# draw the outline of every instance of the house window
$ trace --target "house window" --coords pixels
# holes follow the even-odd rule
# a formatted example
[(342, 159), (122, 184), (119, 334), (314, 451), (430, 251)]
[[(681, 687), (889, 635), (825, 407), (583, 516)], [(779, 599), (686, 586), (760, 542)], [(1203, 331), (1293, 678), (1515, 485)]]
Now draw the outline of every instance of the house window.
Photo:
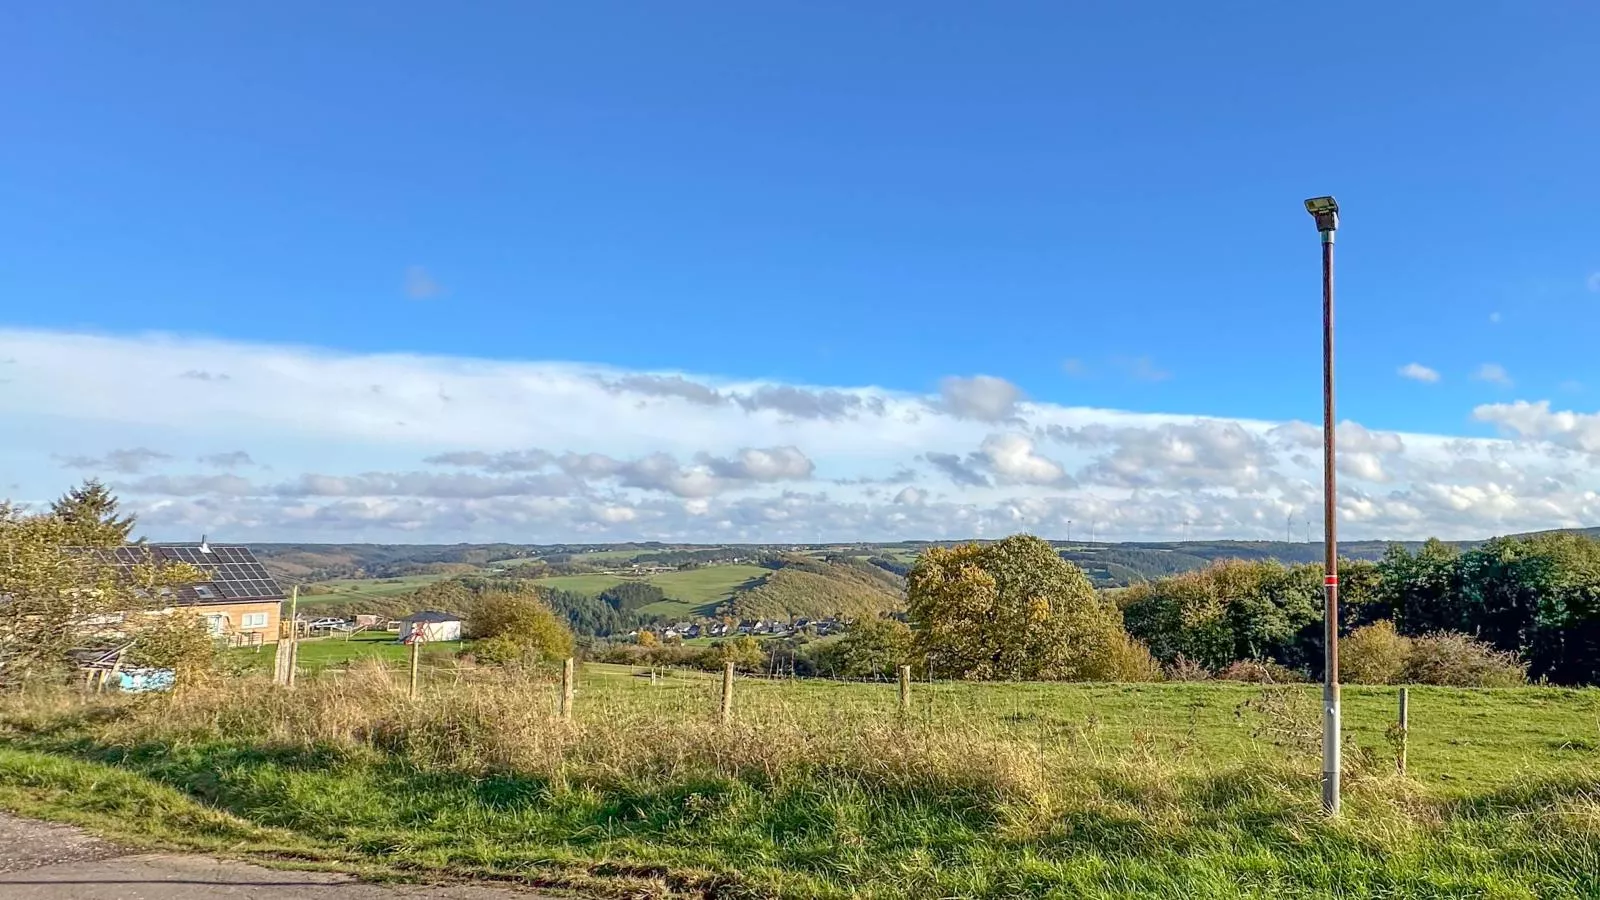
[(196, 585), (192, 587), (196, 596), (201, 599), (213, 599), (215, 596), (209, 587), (204, 585)]
[(268, 614), (264, 612), (257, 613), (247, 613), (242, 616), (241, 623), (241, 627), (246, 629), (255, 628), (265, 628), (267, 624)]
[(213, 634), (222, 634), (226, 631), (227, 623), (227, 616), (221, 614), (205, 616), (208, 630)]

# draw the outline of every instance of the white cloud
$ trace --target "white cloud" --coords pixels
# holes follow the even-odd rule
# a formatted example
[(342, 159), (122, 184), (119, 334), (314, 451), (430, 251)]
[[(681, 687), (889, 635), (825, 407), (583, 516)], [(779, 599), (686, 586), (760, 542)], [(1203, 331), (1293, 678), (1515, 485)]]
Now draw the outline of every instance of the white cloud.
[(1473, 376), (1475, 379), (1507, 387), (1511, 386), (1513, 382), (1505, 368), (1497, 363), (1484, 363), (1476, 369)]
[(1066, 473), (1060, 464), (1035, 452), (1033, 441), (1024, 434), (993, 434), (985, 438), (978, 452), (987, 465), (1003, 483), (1042, 485), (1060, 484), (1067, 479)]
[(1441, 377), (1439, 372), (1432, 368), (1413, 362), (1405, 365), (1398, 370), (1398, 374), (1405, 378), (1426, 383), (1437, 383)]
[[(819, 539), (956, 539), (1028, 530), (1063, 537), (1068, 519), (1104, 540), (1281, 537), (1284, 519), (1318, 520), (1321, 494), (1320, 429), (1310, 423), (1127, 412), (1023, 401), (1015, 385), (994, 376), (952, 379), (931, 397), (868, 386), (823, 386), (729, 379), (687, 372), (632, 372), (601, 366), (332, 351), (153, 335), (121, 337), (0, 329), (0, 359), (13, 383), (0, 392), (0, 465), (20, 502), (45, 503), (82, 475), (107, 475), (153, 539), (191, 539), (202, 532), (235, 540), (514, 541), (615, 540), (810, 541)], [(1600, 474), (1583, 463), (1600, 455), (1600, 415), (1523, 402), (1479, 406), (1473, 416), (1502, 430), (1504, 439), (1404, 434), (1340, 423), (1341, 516), (1350, 539), (1479, 536), (1600, 522)], [(185, 378), (183, 373), (213, 371), (225, 359), (228, 379)]]
[(999, 422), (1015, 416), (1017, 403), (1023, 394), (1015, 385), (1003, 379), (986, 375), (977, 375), (970, 377), (947, 377), (940, 382), (940, 393), (943, 409), (956, 417), (973, 419), (985, 422)]
[(1520, 438), (1546, 441), (1591, 454), (1600, 453), (1600, 413), (1579, 413), (1568, 411), (1552, 411), (1548, 399), (1539, 402), (1517, 401), (1513, 403), (1480, 405), (1473, 410), (1473, 418), (1497, 425), (1503, 432)]

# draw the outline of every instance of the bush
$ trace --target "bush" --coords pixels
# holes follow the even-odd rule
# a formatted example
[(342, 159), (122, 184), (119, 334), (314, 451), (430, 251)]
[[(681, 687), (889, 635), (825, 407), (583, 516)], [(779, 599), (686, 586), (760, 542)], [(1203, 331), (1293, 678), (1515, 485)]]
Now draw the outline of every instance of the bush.
[(574, 655), (575, 643), (573, 632), (536, 595), (527, 593), (492, 592), (483, 595), (474, 604), (469, 618), (470, 630), (480, 641), (474, 647), (473, 656), (482, 663), (497, 661), (504, 663), (514, 661), (553, 663)]
[(1163, 668), (1143, 643), (1118, 630), (1112, 633), (1089, 664), (1086, 673), (1092, 680), (1115, 682), (1151, 682), (1163, 680)]
[(892, 619), (877, 619), (860, 622), (837, 641), (830, 643), (819, 657), (817, 664), (830, 674), (838, 677), (859, 679), (896, 677), (900, 666), (910, 663), (912, 655), (912, 633), (905, 623)]
[(1307, 681), (1305, 674), (1268, 660), (1240, 660), (1229, 664), (1217, 673), (1216, 677), (1221, 680), (1266, 684), (1281, 684), (1298, 683)]
[(1212, 673), (1205, 666), (1179, 652), (1173, 660), (1165, 669), (1166, 680), (1178, 682), (1198, 682), (1212, 679)]
[(152, 614), (142, 617), (131, 633), (134, 642), (129, 654), (133, 664), (173, 670), (176, 679), (186, 681), (201, 677), (215, 668), (219, 658), (217, 640), (210, 632), (204, 620), (183, 608), (168, 614)]
[(479, 640), (474, 644), (469, 652), (474, 662), (485, 665), (508, 665), (522, 660), (526, 649), (515, 639), (508, 635), (501, 634)]
[(1395, 684), (1403, 679), (1412, 649), (1412, 640), (1399, 634), (1390, 620), (1381, 620), (1368, 626), (1357, 629), (1341, 641), (1339, 665), (1341, 679), (1347, 683), (1366, 684)]
[(1527, 667), (1514, 654), (1496, 650), (1488, 644), (1457, 632), (1437, 631), (1411, 640), (1411, 650), (1406, 662), (1404, 673), (1405, 680), (1414, 683), (1468, 687), (1504, 687), (1525, 684), (1527, 680)]

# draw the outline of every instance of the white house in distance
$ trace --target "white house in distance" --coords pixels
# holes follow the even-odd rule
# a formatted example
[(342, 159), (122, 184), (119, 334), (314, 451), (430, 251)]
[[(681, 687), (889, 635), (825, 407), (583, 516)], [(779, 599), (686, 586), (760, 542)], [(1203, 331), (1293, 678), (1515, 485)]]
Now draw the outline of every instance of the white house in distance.
[(462, 619), (458, 615), (435, 611), (420, 611), (400, 620), (400, 640), (406, 644), (419, 637), (425, 642), (450, 641), (459, 641), (462, 637)]

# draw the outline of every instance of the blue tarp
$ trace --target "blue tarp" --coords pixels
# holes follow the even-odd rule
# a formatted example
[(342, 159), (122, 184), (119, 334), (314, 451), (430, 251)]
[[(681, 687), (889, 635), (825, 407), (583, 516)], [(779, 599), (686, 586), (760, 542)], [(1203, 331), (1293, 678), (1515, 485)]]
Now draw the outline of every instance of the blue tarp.
[(123, 692), (137, 693), (166, 690), (174, 686), (175, 674), (171, 669), (137, 668), (119, 671), (119, 687)]

